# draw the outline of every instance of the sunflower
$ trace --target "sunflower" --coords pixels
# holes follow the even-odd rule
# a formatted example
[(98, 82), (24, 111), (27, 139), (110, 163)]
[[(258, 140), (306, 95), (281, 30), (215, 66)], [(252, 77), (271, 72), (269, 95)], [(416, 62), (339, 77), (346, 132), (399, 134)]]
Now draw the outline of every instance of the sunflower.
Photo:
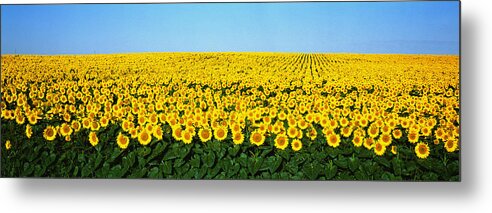
[(63, 123), (61, 126), (61, 128), (59, 130), (60, 134), (65, 137), (71, 135), (73, 131), (71, 127), (67, 123)]
[(445, 148), (447, 151), (448, 152), (452, 152), (456, 151), (458, 146), (458, 142), (455, 140), (449, 140), (444, 143)]
[(349, 123), (348, 119), (344, 117), (339, 121), (341, 127), (346, 127)]
[(35, 113), (31, 113), (28, 117), (28, 120), (31, 125), (35, 125), (37, 123), (37, 119), (38, 119), (36, 114)]
[(375, 143), (374, 146), (374, 151), (376, 155), (381, 156), (385, 153), (386, 149), (386, 146), (382, 143), (379, 141)]
[(92, 146), (96, 146), (98, 144), (99, 140), (95, 132), (91, 131), (89, 134), (89, 141)]
[(430, 136), (431, 132), (432, 131), (428, 128), (430, 127), (424, 126), (426, 127), (422, 127), (420, 130), (420, 132), (421, 132), (423, 136)]
[(367, 133), (370, 137), (374, 138), (379, 135), (379, 127), (378, 129), (377, 125), (371, 125), (367, 131)]
[(290, 126), (289, 126), (287, 130), (287, 134), (289, 138), (296, 138), (298, 136), (298, 132), (297, 128)]
[(142, 129), (138, 135), (138, 140), (141, 145), (145, 145), (144, 146), (149, 144), (151, 140), (152, 137), (146, 129)]
[(10, 150), (12, 145), (11, 144), (10, 140), (7, 140), (5, 144), (5, 146), (6, 150)]
[(152, 133), (155, 138), (157, 138), (157, 140), (162, 140), (163, 136), (163, 132), (160, 126), (159, 125), (155, 125), (157, 126), (154, 126)]
[(415, 130), (410, 130), (408, 134), (408, 138), (409, 142), (414, 143), (418, 142), (419, 140), (419, 132)]
[(299, 151), (302, 147), (302, 142), (300, 140), (296, 139), (294, 139), (291, 143), (292, 149), (295, 151)]
[(392, 140), (392, 138), (390, 134), (388, 133), (384, 133), (382, 134), (381, 134), (379, 139), (381, 143), (385, 146), (389, 146), (391, 144)]
[(277, 135), (275, 139), (275, 147), (279, 149), (284, 150), (288, 145), (288, 139), (286, 135), (282, 134), (278, 135)]
[(56, 130), (55, 128), (51, 126), (47, 126), (44, 130), (43, 132), (43, 136), (46, 140), (51, 141), (53, 141), (56, 137)]
[(371, 149), (374, 143), (374, 139), (370, 137), (369, 138), (365, 138), (364, 143), (363, 142), (364, 147), (368, 149), (369, 150)]
[(240, 132), (237, 132), (233, 133), (233, 143), (238, 145), (243, 143), (244, 139), (244, 135)]
[(428, 157), (430, 153), (429, 146), (427, 144), (420, 142), (415, 147), (415, 152), (418, 158), (420, 158), (424, 159)]
[(20, 124), (24, 124), (25, 120), (25, 117), (24, 116), (19, 114), (20, 115), (16, 115), (16, 120), (17, 124), (22, 125)]
[(346, 127), (348, 126), (344, 127), (341, 129), (341, 132), (342, 136), (346, 138), (350, 137), (350, 136), (352, 133), (352, 128), (350, 127)]
[(214, 136), (217, 140), (222, 141), (226, 138), (228, 133), (228, 129), (223, 127), (224, 126), (219, 126), (214, 132)]
[(206, 142), (210, 140), (212, 136), (211, 130), (208, 128), (203, 128), (199, 130), (198, 135), (201, 141), (202, 142)]
[(90, 127), (91, 131), (98, 131), (100, 129), (100, 125), (99, 122), (95, 121), (92, 121)]
[(302, 119), (298, 121), (298, 124), (299, 128), (303, 130), (307, 128), (308, 127), (308, 123), (304, 120)]
[(327, 135), (326, 140), (327, 140), (327, 144), (332, 147), (336, 148), (337, 147), (340, 145), (340, 136), (334, 133)]
[(76, 132), (80, 131), (81, 127), (81, 123), (79, 121), (75, 120), (73, 121), (72, 121), (71, 125), (72, 129)]
[(90, 128), (91, 124), (91, 122), (89, 118), (83, 118), (82, 120), (82, 124), (83, 128), (88, 129)]
[(193, 138), (193, 136), (191, 132), (186, 130), (185, 130), (182, 135), (182, 141), (186, 144), (190, 144), (192, 142)]
[(240, 132), (242, 131), (241, 127), (238, 123), (234, 123), (231, 127), (231, 129), (233, 133)]
[(352, 140), (353, 145), (356, 147), (361, 147), (363, 143), (362, 137), (358, 135), (355, 135)]
[(391, 131), (392, 130), (390, 126), (388, 125), (383, 125), (381, 128), (381, 132), (384, 134), (389, 134)]
[(31, 125), (27, 124), (26, 127), (25, 133), (28, 138), (32, 138), (31, 137), (33, 133)]
[(315, 128), (312, 128), (308, 131), (307, 135), (311, 140), (315, 140), (317, 136), (317, 132)]
[(400, 129), (394, 129), (392, 132), (393, 138), (398, 139), (400, 139), (402, 137), (402, 133)]
[(265, 140), (265, 136), (260, 132), (257, 130), (255, 130), (255, 132), (254, 130), (250, 136), (250, 140), (251, 144), (255, 144), (255, 145), (259, 146), (263, 144)]
[(129, 143), (129, 139), (128, 136), (126, 136), (120, 132), (117, 137), (117, 142), (118, 146), (122, 149), (126, 149), (127, 148)]
[(182, 133), (183, 131), (180, 125), (174, 125), (176, 126), (172, 126), (172, 135), (174, 139), (178, 141), (181, 140), (182, 140)]
[(102, 127), (107, 127), (109, 123), (109, 119), (105, 116), (103, 116), (100, 121), (101, 128)]
[(396, 155), (397, 153), (397, 146), (393, 145), (392, 147), (391, 145), (391, 152)]
[(442, 128), (438, 128), (435, 132), (435, 137), (438, 139), (443, 139), (443, 137), (445, 134), (444, 130)]

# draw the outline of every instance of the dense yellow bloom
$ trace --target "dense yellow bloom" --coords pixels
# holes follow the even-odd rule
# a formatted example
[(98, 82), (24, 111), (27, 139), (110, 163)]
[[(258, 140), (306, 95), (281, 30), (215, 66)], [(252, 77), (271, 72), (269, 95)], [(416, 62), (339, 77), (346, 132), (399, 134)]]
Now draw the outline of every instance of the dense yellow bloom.
[(227, 128), (225, 128), (221, 126), (222, 127), (218, 127), (214, 132), (214, 136), (217, 140), (222, 141), (226, 138), (228, 133)]
[(259, 146), (263, 144), (265, 140), (265, 136), (259, 131), (256, 130), (252, 132), (250, 136), (250, 140), (251, 144), (253, 144)]
[(10, 140), (7, 140), (5, 144), (6, 149), (9, 150), (10, 150), (12, 145), (11, 144)]
[(61, 135), (65, 137), (66, 136), (67, 136), (71, 135), (73, 131), (71, 127), (67, 123), (63, 123), (60, 128), (59, 131)]
[(355, 135), (352, 140), (353, 145), (356, 147), (361, 147), (363, 143), (363, 138), (361, 136), (357, 135)]
[(89, 141), (92, 146), (96, 146), (99, 142), (99, 140), (96, 133), (92, 131), (89, 134)]
[[(459, 150), (460, 125), (459, 82), (459, 56), (410, 55), (247, 53), (145, 53), (72, 56), (52, 56), (2, 55), (2, 79), (7, 79), (2, 86), (2, 96), (0, 103), (2, 121), (24, 128), (27, 138), (35, 138), (38, 128), (43, 129), (43, 137), (50, 142), (59, 136), (69, 141), (73, 138), (85, 137), (88, 129), (96, 140), (99, 130), (103, 135), (106, 129), (121, 126), (121, 135), (104, 135), (109, 140), (119, 141), (125, 134), (142, 144), (149, 144), (153, 137), (159, 140), (170, 133), (175, 140), (191, 143), (195, 140), (210, 141), (213, 136), (218, 140), (242, 144), (248, 137), (252, 144), (260, 145), (268, 141), (273, 141), (276, 148), (283, 149), (290, 144), (293, 149), (300, 149), (303, 141), (312, 141), (305, 146), (322, 141), (326, 146), (339, 147), (341, 137), (345, 140), (351, 140), (350, 146), (367, 148), (381, 154), (380, 144), (393, 150), (393, 144), (404, 142), (403, 146), (412, 146), (421, 142), (434, 141), (426, 146), (443, 146), (449, 153)], [(276, 139), (287, 137), (285, 145)]]
[(145, 145), (144, 146), (149, 144), (152, 138), (151, 134), (145, 129), (144, 129), (138, 133), (138, 140), (141, 145)]
[(458, 142), (454, 140), (449, 140), (444, 143), (445, 148), (447, 151), (448, 152), (452, 152), (456, 151), (458, 146)]
[(118, 145), (121, 149), (125, 149), (127, 148), (129, 144), (129, 140), (128, 136), (123, 135), (120, 131), (120, 133), (118, 135), (116, 140)]
[(282, 135), (277, 135), (275, 139), (275, 147), (279, 149), (283, 150), (289, 145), (288, 143), (288, 139), (286, 135), (280, 134)]
[(327, 134), (326, 138), (328, 145), (335, 148), (339, 146), (341, 140), (339, 135), (333, 133), (328, 135)]
[(154, 126), (153, 129), (152, 133), (154, 137), (158, 140), (162, 140), (163, 134), (162, 130), (160, 126)]
[(384, 154), (386, 150), (386, 146), (384, 144), (379, 141), (375, 143), (374, 146), (374, 151), (376, 155), (380, 156)]
[(191, 143), (193, 138), (193, 134), (189, 131), (185, 130), (182, 134), (182, 140), (185, 144), (189, 144)]
[(418, 158), (426, 158), (428, 157), (430, 153), (429, 146), (427, 144), (420, 142), (422, 143), (418, 143), (415, 147), (415, 152)]
[(298, 150), (302, 149), (302, 142), (300, 140), (296, 139), (294, 139), (291, 143), (292, 149), (295, 151), (300, 151)]
[(244, 135), (240, 132), (234, 132), (233, 135), (233, 143), (237, 145), (242, 144), (244, 141)]
[(201, 141), (201, 142), (205, 142), (209, 141), (212, 137), (212, 133), (210, 129), (208, 128), (203, 128), (199, 130), (198, 134)]
[(44, 130), (43, 132), (43, 136), (46, 140), (51, 141), (53, 141), (56, 137), (56, 132), (57, 132), (55, 128), (51, 126), (47, 126)]
[(33, 134), (31, 125), (27, 124), (26, 127), (25, 133), (28, 138), (31, 138), (32, 134)]

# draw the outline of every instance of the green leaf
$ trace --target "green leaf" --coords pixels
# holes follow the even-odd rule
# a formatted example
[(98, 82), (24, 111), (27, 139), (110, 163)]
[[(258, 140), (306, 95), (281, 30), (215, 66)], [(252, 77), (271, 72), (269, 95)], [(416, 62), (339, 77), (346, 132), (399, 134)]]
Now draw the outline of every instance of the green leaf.
[(172, 173), (172, 171), (173, 165), (171, 161), (164, 161), (161, 166), (162, 172), (166, 175), (171, 175)]
[(254, 176), (259, 170), (261, 167), (263, 163), (264, 159), (260, 157), (254, 157), (256, 158), (251, 158), (249, 159), (248, 170), (249, 174)]
[(109, 173), (108, 177), (111, 178), (122, 178), (120, 177), (124, 174), (122, 174), (122, 169), (121, 165), (117, 165), (113, 167), (112, 167), (110, 172)]
[(359, 162), (358, 158), (354, 157), (350, 157), (352, 158), (349, 158), (348, 165), (349, 169), (353, 172), (355, 172), (359, 167)]
[(229, 156), (234, 157), (236, 156), (240, 149), (240, 146), (239, 145), (235, 145), (231, 147), (228, 149)]
[(311, 180), (315, 180), (319, 175), (321, 170), (321, 166), (316, 162), (312, 162), (304, 165), (303, 169), (303, 173)]
[(200, 158), (199, 156), (195, 154), (190, 161), (190, 165), (194, 168), (199, 168), (200, 166)]
[(196, 173), (195, 171), (195, 179), (202, 179), (204, 177), (208, 170), (206, 167), (202, 167), (198, 169), (195, 169)]
[(152, 167), (148, 173), (148, 177), (151, 178), (155, 179), (158, 178), (162, 178), (162, 173), (160, 172), (158, 167), (153, 167), (153, 169)]
[(280, 166), (282, 162), (282, 158), (275, 157), (271, 156), (272, 157), (268, 157), (266, 163), (268, 166), (268, 168), (271, 174), (275, 173)]
[(191, 149), (190, 146), (183, 146), (185, 147), (181, 147), (178, 152), (179, 152), (179, 158), (183, 159), (189, 154)]
[(338, 159), (334, 159), (333, 161), (337, 166), (341, 168), (346, 169), (348, 168), (348, 159), (346, 157), (340, 156), (340, 158)]
[(337, 173), (338, 167), (335, 165), (328, 165), (326, 170), (325, 171), (325, 176), (327, 180), (329, 180), (335, 177)]
[(87, 164), (82, 168), (81, 175), (83, 177), (90, 177), (88, 176), (92, 173), (92, 169), (90, 165), (88, 164)]
[(402, 161), (396, 158), (395, 157), (392, 161), (392, 165), (394, 174), (398, 176), (400, 176), (402, 173), (401, 162)]
[(130, 178), (140, 178), (144, 177), (147, 173), (148, 169), (146, 168), (143, 168), (139, 169), (135, 171), (127, 177)]
[(298, 169), (298, 165), (297, 163), (293, 161), (290, 161), (286, 163), (285, 168), (286, 170), (292, 174), (296, 174), (297, 173), (299, 168)]
[(240, 166), (238, 163), (234, 163), (230, 169), (226, 171), (228, 177), (231, 177), (237, 174), (238, 174), (239, 171), (241, 167)]
[(213, 152), (209, 152), (209, 153), (205, 155), (203, 159), (204, 163), (205, 166), (209, 168), (211, 168), (215, 163), (215, 154)]
[(378, 164), (382, 165), (387, 168), (391, 168), (391, 164), (386, 158), (382, 157), (376, 157), (375, 160)]

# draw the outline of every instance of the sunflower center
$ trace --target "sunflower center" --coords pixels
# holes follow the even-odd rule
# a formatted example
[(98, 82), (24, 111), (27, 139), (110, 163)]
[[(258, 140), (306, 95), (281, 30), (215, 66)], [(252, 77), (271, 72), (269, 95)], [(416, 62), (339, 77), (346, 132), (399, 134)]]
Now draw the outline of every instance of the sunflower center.
[(224, 131), (221, 129), (219, 129), (217, 133), (217, 134), (219, 137), (223, 137), (224, 135)]
[(142, 140), (146, 141), (148, 138), (148, 134), (145, 132), (141, 134), (143, 135), (141, 136)]
[(420, 146), (419, 149), (420, 154), (425, 154), (427, 150), (425, 146)]
[(296, 148), (298, 148), (299, 147), (299, 143), (297, 142), (292, 145)]
[(210, 134), (208, 130), (203, 130), (202, 133), (202, 137), (204, 138), (208, 138)]
[(376, 147), (376, 151), (381, 151), (382, 149), (382, 145), (378, 143), (377, 142), (375, 149)]
[(260, 142), (261, 138), (261, 135), (259, 133), (255, 133), (255, 136), (254, 134), (253, 138), (255, 142)]
[(278, 145), (282, 146), (283, 145), (285, 144), (285, 138), (281, 137), (283, 138), (279, 138), (278, 141)]
[(452, 148), (453, 146), (453, 142), (452, 141), (448, 141), (446, 144), (448, 148)]

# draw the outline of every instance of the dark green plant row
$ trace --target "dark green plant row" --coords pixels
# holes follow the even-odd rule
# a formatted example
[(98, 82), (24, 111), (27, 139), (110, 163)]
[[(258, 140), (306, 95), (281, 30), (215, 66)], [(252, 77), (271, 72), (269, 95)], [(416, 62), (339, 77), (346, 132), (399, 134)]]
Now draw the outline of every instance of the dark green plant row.
[[(92, 147), (85, 136), (78, 136), (68, 143), (61, 138), (47, 143), (40, 135), (28, 140), (23, 133), (23, 130), (10, 123), (2, 124), (1, 177), (42, 177), (65, 178), (147, 178), (170, 179), (242, 179), (283, 180), (368, 180), (423, 181), (460, 181), (460, 173), (459, 152), (449, 154), (442, 148), (433, 149), (428, 159), (419, 159), (415, 156), (413, 144), (397, 142), (399, 152), (395, 155), (388, 150), (383, 156), (376, 156), (373, 151), (363, 147), (355, 148), (348, 139), (343, 139), (341, 145), (336, 148), (329, 147), (322, 139), (312, 142), (303, 140), (303, 147), (298, 153), (290, 149), (282, 150), (276, 149), (268, 139), (263, 146), (257, 147), (246, 141), (241, 145), (234, 145), (231, 141), (221, 142), (212, 140), (206, 143), (195, 140), (190, 145), (175, 141), (169, 137), (164, 137), (164, 141), (153, 141), (147, 146), (143, 146), (133, 139), (127, 149), (121, 150), (115, 142), (117, 126), (98, 134), (100, 142), (96, 147)], [(11, 150), (6, 150), (5, 142), (8, 138), (12, 144)]]

